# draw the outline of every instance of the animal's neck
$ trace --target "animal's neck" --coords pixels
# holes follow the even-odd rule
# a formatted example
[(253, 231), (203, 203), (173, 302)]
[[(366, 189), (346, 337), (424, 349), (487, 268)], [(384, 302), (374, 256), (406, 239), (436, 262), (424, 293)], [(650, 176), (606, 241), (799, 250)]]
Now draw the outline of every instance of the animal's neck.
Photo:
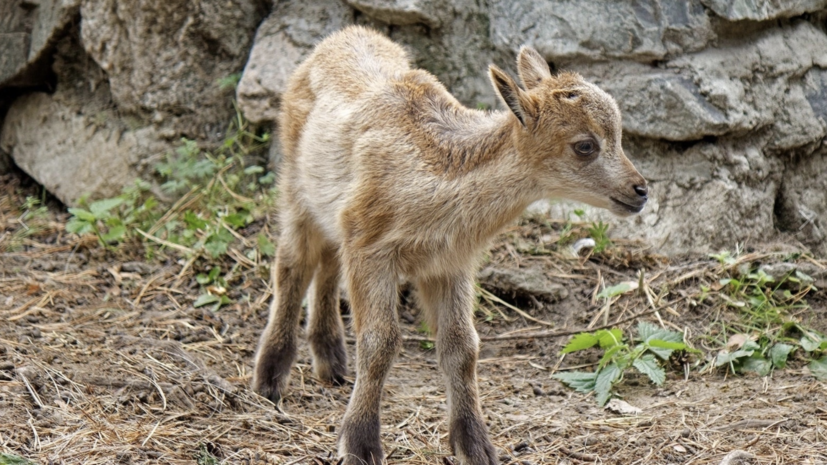
[(464, 177), (497, 162), (506, 155), (513, 146), (513, 125), (506, 113), (485, 113), (462, 108), (448, 107), (431, 115), (423, 122), (425, 142), (431, 150), (427, 151), (432, 155), (425, 161), (433, 171), (450, 178)]
[(543, 196), (531, 175), (531, 167), (526, 165), (526, 160), (522, 160), (514, 145), (515, 132), (520, 130), (519, 124), (510, 114), (502, 113), (487, 114), (489, 126), (483, 132), (478, 125), (473, 136), (463, 137), (454, 137), (451, 156), (462, 153), (467, 155), (455, 179), (457, 191), (462, 192), (464, 220), (468, 228), (468, 234), (481, 241), (486, 241), (519, 216), (531, 202), (538, 200)]

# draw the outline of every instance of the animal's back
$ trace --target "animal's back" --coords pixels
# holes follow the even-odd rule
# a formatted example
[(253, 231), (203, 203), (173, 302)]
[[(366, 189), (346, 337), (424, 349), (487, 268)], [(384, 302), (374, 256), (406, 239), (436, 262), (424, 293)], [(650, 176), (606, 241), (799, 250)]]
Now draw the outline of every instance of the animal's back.
[(299, 67), (290, 78), (287, 90), (283, 97), (279, 119), (282, 146), (287, 160), (297, 157), (296, 148), (310, 113), (319, 102), (344, 105), (356, 103), (383, 86), (391, 79), (409, 70), (409, 60), (405, 51), (401, 47), (375, 31), (361, 26), (352, 26), (333, 34), (317, 45), (313, 52)]
[(358, 174), (357, 162), (352, 153), (360, 132), (366, 125), (368, 109), (376, 95), (386, 89), (390, 82), (410, 69), (407, 55), (402, 48), (378, 33), (366, 28), (355, 26), (335, 33), (319, 44), (314, 51), (299, 67), (291, 78), (284, 96), (279, 121), (281, 142), (284, 155), (281, 188), (289, 197), (289, 202), (297, 202), (314, 218), (330, 241), (339, 242), (342, 238), (338, 219), (351, 196)]

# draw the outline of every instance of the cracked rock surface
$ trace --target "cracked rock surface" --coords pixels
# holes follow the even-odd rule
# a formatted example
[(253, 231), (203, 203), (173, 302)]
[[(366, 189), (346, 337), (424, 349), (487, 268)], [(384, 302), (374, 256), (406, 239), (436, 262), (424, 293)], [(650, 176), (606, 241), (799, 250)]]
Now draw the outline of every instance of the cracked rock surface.
[[(485, 70), (491, 61), (514, 73), (514, 56), (522, 44), (533, 45), (555, 69), (576, 70), (614, 95), (623, 111), (624, 149), (651, 183), (650, 203), (641, 215), (624, 221), (590, 209), (587, 218), (609, 220), (616, 236), (646, 240), (666, 253), (714, 251), (741, 243), (775, 241), (781, 235), (817, 253), (827, 254), (827, 11), (826, 0), (791, 1), (650, 0), (606, 2), (598, 0), (346, 0), (296, 1), (233, 0), (117, 2), (113, 0), (11, 0), (0, 7), (0, 170), (16, 163), (69, 205), (86, 192), (97, 198), (113, 194), (128, 177), (146, 175), (153, 162), (184, 136), (208, 145), (219, 141), (232, 112), (232, 95), (215, 83), (238, 72), (241, 76), (235, 95), (239, 107), (248, 119), (267, 126), (274, 123), (288, 76), (321, 39), (348, 24), (364, 24), (384, 32), (407, 48), (414, 64), (435, 74), (463, 104), (477, 108), (498, 107)], [(582, 206), (556, 202), (534, 207), (562, 215)], [(278, 146), (271, 149), (273, 161), (278, 160)]]

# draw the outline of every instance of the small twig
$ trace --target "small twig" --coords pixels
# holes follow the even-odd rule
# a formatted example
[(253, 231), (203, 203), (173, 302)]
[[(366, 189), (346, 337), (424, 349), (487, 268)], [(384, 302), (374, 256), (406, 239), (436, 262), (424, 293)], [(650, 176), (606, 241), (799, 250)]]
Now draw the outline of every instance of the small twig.
[(177, 244), (158, 238), (147, 233), (136, 227), (136, 231), (147, 239), (173, 249), (181, 251), (189, 255), (195, 254), (194, 250), (190, 248)]
[(26, 387), (35, 402), (41, 409), (45, 407), (38, 395), (21, 369), (18, 369), (17, 372), (18, 376), (23, 380)]
[(142, 288), (138, 295), (133, 302), (132, 305), (137, 307), (140, 303), (141, 300), (145, 293), (148, 289), (151, 284), (162, 276), (166, 276), (163, 272), (150, 278), (147, 282)]
[(141, 447), (144, 447), (149, 440), (151, 438), (158, 427), (163, 421), (164, 420), (159, 420), (161, 421), (158, 421), (144, 441), (142, 442)]
[[(553, 338), (569, 336), (585, 332), (589, 332), (614, 327), (652, 314), (667, 307), (675, 304), (685, 299), (685, 297), (681, 297), (660, 307), (642, 312), (636, 314), (624, 319), (616, 321), (610, 324), (591, 328), (581, 328), (563, 331), (548, 331), (517, 333), (517, 334), (510, 333), (496, 336), (480, 336), (480, 341), (497, 341), (542, 338)], [(434, 338), (419, 336), (403, 336), (403, 341), (410, 342), (435, 342)]]
[(555, 326), (554, 324), (546, 321), (535, 318), (530, 315), (524, 311), (513, 305), (506, 302), (485, 289), (481, 287), (479, 287), (480, 292), (482, 297), (489, 301), (492, 301), (501, 304), (514, 311), (528, 320), (547, 326)]

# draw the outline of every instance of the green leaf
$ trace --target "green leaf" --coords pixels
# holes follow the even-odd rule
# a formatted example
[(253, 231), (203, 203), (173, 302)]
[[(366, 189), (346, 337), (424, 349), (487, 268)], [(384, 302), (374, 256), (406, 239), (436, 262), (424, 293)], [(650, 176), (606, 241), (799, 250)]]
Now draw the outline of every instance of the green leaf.
[(715, 367), (719, 367), (728, 364), (737, 360), (741, 358), (750, 357), (753, 353), (753, 351), (748, 351), (740, 350), (731, 353), (725, 352), (719, 353), (716, 358)]
[(123, 226), (116, 226), (109, 229), (109, 231), (101, 236), (101, 240), (105, 242), (110, 242), (121, 241), (124, 237), (126, 233), (126, 228)]
[(667, 360), (675, 350), (686, 350), (686, 345), (681, 342), (675, 342), (665, 341), (658, 339), (650, 339), (644, 343), (648, 350), (656, 355), (663, 360)]
[(197, 280), (198, 284), (204, 285), (209, 284), (213, 280), (206, 275), (202, 273), (199, 273), (196, 277), (196, 282)]
[(617, 353), (623, 351), (624, 348), (628, 347), (624, 345), (617, 345), (607, 349), (598, 364), (598, 367), (602, 369), (605, 366), (610, 362)]
[(770, 359), (774, 367), (782, 369), (786, 366), (787, 359), (790, 353), (794, 350), (794, 346), (782, 343), (778, 343), (773, 345), (769, 352)]
[(226, 223), (236, 228), (240, 228), (246, 226), (249, 214), (240, 212), (224, 216), (223, 219)]
[(633, 366), (640, 372), (648, 376), (653, 383), (659, 386), (661, 386), (665, 380), (665, 371), (658, 363), (654, 356), (647, 354), (633, 361)]
[(115, 198), (105, 199), (94, 202), (89, 205), (89, 209), (95, 216), (99, 218), (106, 215), (103, 214), (107, 213), (114, 208), (120, 205), (124, 202), (124, 198), (116, 197)]
[(611, 364), (599, 371), (595, 381), (594, 391), (596, 391), (598, 403), (601, 407), (605, 405), (607, 401), (611, 398), (611, 389), (614, 383), (619, 379), (622, 374), (622, 370), (615, 364)]
[(740, 349), (742, 351), (753, 351), (760, 350), (761, 348), (759, 344), (755, 341), (751, 340), (748, 339), (743, 345)]
[(618, 328), (614, 328), (607, 330), (599, 330), (594, 333), (598, 339), (601, 348), (605, 349), (619, 345), (622, 343), (622, 331)]
[(208, 274), (210, 281), (213, 281), (219, 276), (221, 269), (219, 266), (213, 266), (210, 270)]
[(206, 229), (208, 223), (199, 217), (193, 212), (188, 210), (184, 214), (184, 221), (189, 229)]
[(822, 380), (827, 380), (827, 355), (818, 360), (813, 360), (809, 363), (808, 367), (810, 371), (817, 379)]
[(93, 223), (97, 221), (97, 217), (92, 213), (82, 208), (68, 208), (68, 212), (78, 218), (78, 219)]
[(24, 458), (13, 454), (0, 453), (0, 465), (35, 465), (35, 463)]
[(204, 244), (204, 248), (212, 258), (216, 258), (226, 253), (230, 242), (223, 240), (219, 238), (213, 239), (214, 236), (210, 236), (212, 237)]
[(257, 236), (257, 241), (259, 252), (264, 256), (271, 257), (275, 255), (276, 249), (274, 243), (264, 234), (262, 233)]
[(800, 339), (800, 343), (803, 349), (807, 352), (811, 352), (819, 350), (822, 341), (813, 340), (811, 336), (804, 336)]
[(641, 340), (645, 342), (662, 329), (654, 324), (644, 321), (639, 321), (637, 329), (638, 335)]
[(196, 308), (213, 303), (220, 302), (219, 297), (208, 293), (200, 295), (192, 305)]
[(579, 333), (572, 337), (568, 344), (562, 349), (561, 353), (565, 354), (590, 348), (598, 344), (599, 340), (593, 333)]
[(796, 277), (797, 277), (802, 281), (812, 283), (814, 282), (814, 278), (813, 278), (807, 274), (799, 270), (796, 270), (795, 273)]
[(91, 223), (87, 221), (77, 218), (73, 218), (68, 221), (65, 227), (67, 232), (82, 235), (93, 231), (93, 227)]
[(632, 287), (630, 283), (624, 282), (619, 284), (605, 288), (595, 296), (599, 299), (609, 299), (616, 296), (630, 291)]
[(244, 174), (249, 175), (261, 173), (265, 172), (263, 167), (257, 165), (253, 165), (248, 167), (244, 169)]
[(581, 393), (588, 393), (594, 391), (597, 373), (579, 372), (562, 372), (552, 375), (552, 377), (559, 380), (570, 387)]
[(268, 173), (258, 179), (259, 184), (266, 185), (273, 184), (276, 180), (276, 175), (272, 172), (268, 172)]
[(772, 368), (772, 365), (770, 361), (764, 358), (759, 353), (755, 353), (750, 357), (744, 358), (740, 369), (743, 371), (755, 372), (761, 376), (765, 376), (769, 374)]
[(673, 350), (682, 350), (686, 349), (686, 344), (682, 342), (676, 342), (666, 341), (658, 339), (652, 339), (646, 342), (651, 347), (653, 347)]

